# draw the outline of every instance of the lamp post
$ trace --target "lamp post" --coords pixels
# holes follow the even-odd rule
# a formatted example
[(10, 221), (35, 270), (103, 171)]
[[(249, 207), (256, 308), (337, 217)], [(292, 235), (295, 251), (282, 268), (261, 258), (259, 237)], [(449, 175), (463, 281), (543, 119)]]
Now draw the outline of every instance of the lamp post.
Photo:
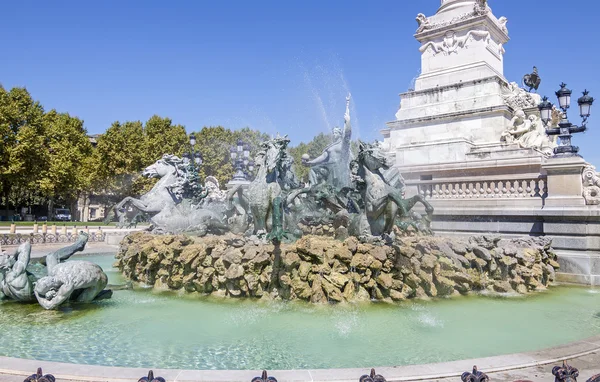
[[(581, 126), (577, 126), (570, 123), (567, 117), (567, 110), (570, 106), (572, 91), (567, 88), (565, 83), (560, 83), (561, 88), (555, 93), (558, 99), (559, 105), (563, 113), (563, 118), (556, 128), (547, 128), (546, 133), (551, 136), (558, 135), (559, 141), (559, 145), (554, 148), (554, 155), (576, 155), (580, 148), (571, 145), (571, 138), (573, 133), (583, 132), (587, 129), (586, 124), (591, 112), (591, 107), (593, 103), (594, 99), (590, 97), (588, 91), (584, 89), (583, 96), (578, 99), (578, 103), (582, 120)], [(544, 97), (541, 103), (538, 105), (543, 123), (547, 126), (551, 119), (553, 106), (551, 102), (549, 102), (547, 97)]]
[(250, 153), (250, 146), (239, 139), (236, 145), (230, 149), (230, 155), (232, 163), (234, 167), (235, 171), (233, 178), (234, 181), (250, 181), (252, 176), (252, 172), (254, 169), (254, 163), (249, 159)]
[(184, 158), (188, 159), (192, 168), (196, 171), (199, 169), (200, 165), (202, 165), (203, 161), (202, 155), (201, 155), (200, 151), (195, 151), (196, 138), (194, 133), (192, 133), (189, 138), (190, 147), (190, 151), (188, 153), (184, 153)]
[(195, 151), (196, 138), (194, 133), (189, 135), (190, 151), (183, 154), (183, 158), (187, 160), (188, 174), (188, 179), (187, 192), (193, 200), (197, 202), (203, 199), (207, 194), (207, 190), (202, 186), (200, 182), (199, 169), (203, 162), (203, 158), (200, 151)]

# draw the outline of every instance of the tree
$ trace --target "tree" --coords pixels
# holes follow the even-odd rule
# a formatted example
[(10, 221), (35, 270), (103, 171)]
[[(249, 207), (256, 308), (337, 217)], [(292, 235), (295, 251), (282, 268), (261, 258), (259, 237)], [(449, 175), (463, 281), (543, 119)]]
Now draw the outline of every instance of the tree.
[(90, 178), (89, 174), (91, 170), (87, 164), (88, 159), (92, 152), (92, 147), (87, 136), (87, 132), (83, 125), (83, 121), (66, 113), (58, 113), (54, 109), (44, 115), (45, 137), (48, 152), (44, 168), (39, 175), (39, 185), (41, 194), (49, 200), (49, 209), (52, 210), (52, 204), (57, 200), (69, 205), (73, 205), (81, 191), (89, 187)]
[(98, 138), (94, 159), (96, 170), (92, 187), (95, 192), (106, 196), (106, 204), (112, 204), (128, 195), (132, 195), (131, 190), (135, 188), (134, 182), (138, 173), (144, 168), (146, 147), (142, 122), (134, 122), (114, 122), (106, 132)]
[(262, 143), (270, 139), (271, 139), (269, 135), (265, 133), (245, 127), (239, 130), (233, 131), (233, 140), (232, 144), (236, 144), (238, 139), (240, 139), (250, 147), (250, 157), (252, 160), (260, 148)]
[(168, 153), (181, 156), (188, 146), (188, 138), (185, 129), (182, 125), (173, 125), (171, 118), (164, 118), (154, 115), (145, 123), (144, 132), (146, 147), (144, 154), (144, 165), (149, 165), (162, 157), (163, 154)]
[(44, 111), (39, 102), (33, 100), (26, 88), (14, 88), (7, 92), (4, 88), (0, 86), (0, 135), (2, 139), (2, 145), (0, 145), (0, 182), (2, 189), (2, 194), (7, 211), (9, 207), (9, 195), (13, 195), (15, 204), (21, 202), (24, 191), (36, 188), (36, 180), (44, 165), (47, 153), (45, 140), (43, 119)]
[(260, 144), (270, 138), (268, 134), (246, 127), (235, 131), (219, 126), (214, 127), (203, 127), (200, 131), (195, 133), (197, 142), (195, 149), (202, 153), (203, 163), (199, 172), (200, 178), (203, 179), (207, 176), (211, 175), (217, 178), (222, 187), (233, 178), (235, 170), (231, 160), (230, 149), (236, 146), (238, 140), (241, 140), (250, 147), (250, 160), (252, 160), (260, 148)]
[(203, 162), (199, 172), (200, 179), (205, 179), (205, 177), (210, 175), (216, 177), (221, 185), (227, 183), (233, 177), (233, 168), (230, 158), (230, 149), (234, 143), (234, 135), (232, 131), (221, 126), (203, 127), (199, 132), (195, 133), (196, 141), (195, 149), (200, 151), (203, 158)]

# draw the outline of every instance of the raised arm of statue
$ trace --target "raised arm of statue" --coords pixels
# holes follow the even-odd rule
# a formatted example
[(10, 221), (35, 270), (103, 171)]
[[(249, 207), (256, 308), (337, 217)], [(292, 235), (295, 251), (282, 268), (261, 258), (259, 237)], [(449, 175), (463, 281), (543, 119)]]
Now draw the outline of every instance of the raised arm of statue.
[(531, 123), (528, 119), (524, 121), (519, 125), (514, 127), (513, 129), (509, 131), (512, 135), (517, 136), (518, 136), (525, 133), (529, 131), (531, 127)]
[(302, 164), (305, 166), (311, 167), (317, 165), (323, 164), (324, 163), (328, 163), (329, 158), (329, 154), (327, 150), (325, 150), (321, 155), (311, 160), (302, 160)]
[(345, 140), (349, 140), (351, 136), (351, 132), (350, 113), (350, 109), (349, 107), (351, 95), (350, 92), (346, 98), (346, 109), (344, 117), (344, 126), (343, 139)]
[(31, 243), (28, 241), (19, 246), (16, 253), (15, 252), (16, 261), (12, 269), (12, 276), (18, 276), (24, 273), (29, 263), (30, 259), (31, 247)]

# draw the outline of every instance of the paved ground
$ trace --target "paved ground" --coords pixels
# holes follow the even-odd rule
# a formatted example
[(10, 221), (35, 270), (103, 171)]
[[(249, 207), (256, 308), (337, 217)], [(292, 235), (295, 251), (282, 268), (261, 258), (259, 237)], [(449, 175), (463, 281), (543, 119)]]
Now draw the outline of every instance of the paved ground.
[[(554, 377), (551, 372), (553, 366), (561, 365), (562, 361), (558, 361), (552, 364), (494, 373), (487, 373), (491, 382), (510, 382), (522, 380), (536, 382), (550, 382), (554, 381)], [(579, 369), (579, 381), (586, 381), (592, 376), (600, 373), (600, 353), (593, 353), (584, 356), (569, 360), (569, 364)], [(20, 382), (27, 376), (23, 375), (14, 375), (0, 374), (0, 382)], [(78, 380), (68, 379), (69, 382), (111, 381), (126, 380), (132, 381), (132, 378), (122, 379), (113, 377), (104, 379), (84, 380)], [(460, 376), (451, 378), (437, 379), (423, 379), (423, 381), (450, 382), (461, 382)], [(51, 373), (60, 374), (59, 370), (44, 369), (44, 373)], [(406, 380), (417, 381), (418, 379), (413, 378), (409, 379), (394, 379), (398, 381)], [(279, 378), (278, 382), (285, 382), (286, 378)], [(167, 379), (167, 382), (176, 382), (176, 379)], [(357, 382), (360, 376), (358, 374), (355, 380)], [(57, 382), (63, 381), (63, 379), (57, 379)], [(278, 378), (274, 372), (273, 377)], [(220, 377), (218, 381), (223, 381)], [(340, 382), (345, 380), (340, 378)], [(392, 378), (387, 381), (392, 382)], [(36, 372), (33, 369), (32, 373)]]
[[(491, 382), (497, 381), (500, 382), (509, 382), (521, 380), (536, 382), (553, 382), (555, 377), (551, 373), (553, 366), (558, 366), (562, 364), (560, 361), (555, 364), (546, 365), (495, 373), (487, 373)], [(579, 373), (578, 381), (586, 381), (592, 376), (600, 373), (600, 353), (594, 353), (589, 355), (584, 356), (568, 361), (568, 364), (578, 369)], [(438, 382), (460, 382), (460, 378), (447, 378), (434, 380)]]

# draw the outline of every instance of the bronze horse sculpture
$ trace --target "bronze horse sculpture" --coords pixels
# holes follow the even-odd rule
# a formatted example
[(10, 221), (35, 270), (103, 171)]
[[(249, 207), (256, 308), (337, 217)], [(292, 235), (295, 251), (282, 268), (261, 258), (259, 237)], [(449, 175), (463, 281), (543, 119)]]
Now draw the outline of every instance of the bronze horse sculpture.
[(534, 71), (530, 74), (526, 74), (523, 78), (523, 85), (529, 87), (528, 91), (531, 92), (532, 90), (536, 90), (537, 91), (541, 82), (541, 79), (538, 73), (538, 69), (534, 65), (533, 70)]
[(409, 218), (411, 209), (418, 203), (424, 204), (429, 222), (433, 213), (433, 208), (420, 194), (406, 199), (404, 197), (404, 183), (397, 170), (391, 168), (385, 154), (378, 144), (370, 144), (359, 142), (359, 151), (355, 169), (355, 176), (364, 206), (364, 215), (370, 232), (364, 232), (367, 227), (361, 226), (359, 234), (369, 233), (374, 236), (379, 236), (391, 233), (397, 219)]

